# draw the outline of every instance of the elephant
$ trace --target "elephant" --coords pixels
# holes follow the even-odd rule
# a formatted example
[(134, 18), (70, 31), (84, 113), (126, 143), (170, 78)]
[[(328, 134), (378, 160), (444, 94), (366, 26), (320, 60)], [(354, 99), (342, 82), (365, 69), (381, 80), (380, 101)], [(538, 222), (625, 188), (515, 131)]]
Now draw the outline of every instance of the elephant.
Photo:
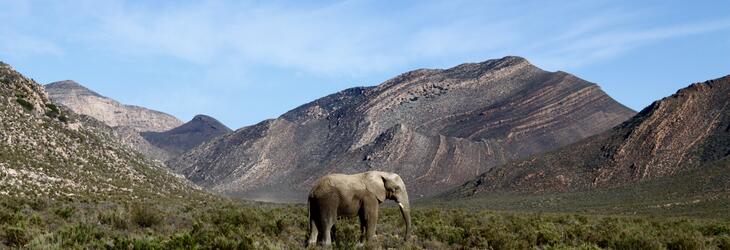
[(407, 190), (403, 181), (400, 176), (394, 173), (375, 171), (349, 175), (341, 174), (331, 174), (323, 177), (317, 181), (308, 195), (309, 215), (309, 232), (308, 247), (319, 243), (325, 246), (330, 246), (334, 235), (334, 225), (338, 217), (359, 217), (361, 233), (360, 238), (361, 243), (372, 240), (375, 234), (378, 215), (379, 204), (387, 199), (394, 200), (399, 205), (406, 229), (404, 240), (406, 241), (410, 238), (411, 228), (410, 208)]

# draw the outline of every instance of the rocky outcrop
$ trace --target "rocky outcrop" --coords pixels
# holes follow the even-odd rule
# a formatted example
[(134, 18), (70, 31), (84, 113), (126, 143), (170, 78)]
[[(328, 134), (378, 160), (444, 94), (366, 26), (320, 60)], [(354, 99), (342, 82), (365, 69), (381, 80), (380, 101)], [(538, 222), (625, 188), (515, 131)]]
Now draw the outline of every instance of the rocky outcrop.
[(203, 115), (197, 115), (190, 121), (176, 128), (163, 132), (142, 132), (141, 136), (152, 145), (165, 151), (173, 157), (178, 156), (203, 143), (207, 142), (219, 136), (232, 132), (232, 130), (221, 123), (217, 120), (209, 116)]
[(127, 200), (156, 199), (164, 198), (168, 199), (189, 198), (193, 195), (203, 195), (183, 178), (174, 175), (161, 166), (145, 159), (136, 152), (120, 143), (115, 137), (111, 128), (89, 116), (79, 115), (68, 109), (52, 104), (42, 86), (18, 73), (8, 65), (0, 63), (0, 196), (17, 196), (29, 198), (37, 198), (90, 200), (123, 199)]
[(191, 180), (215, 191), (234, 196), (264, 200), (301, 200), (309, 185), (322, 175), (332, 172), (357, 172), (374, 169), (398, 172), (405, 180), (415, 197), (430, 195), (463, 183), (492, 168), (512, 160), (555, 149), (608, 129), (632, 116), (634, 112), (611, 99), (598, 86), (563, 72), (546, 72), (517, 57), (506, 57), (479, 63), (463, 64), (450, 69), (425, 69), (408, 72), (376, 86), (347, 89), (296, 108), (278, 118), (243, 128), (195, 148), (173, 162), (171, 166)]
[(51, 83), (44, 86), (53, 102), (66, 106), (76, 113), (90, 116), (112, 127), (128, 127), (140, 132), (145, 132), (149, 131), (160, 132), (172, 129), (182, 124), (182, 122), (173, 116), (160, 112), (136, 106), (122, 104), (112, 99), (100, 95), (73, 81), (68, 80)]
[[(723, 161), (727, 163), (730, 156), (730, 75), (716, 80), (693, 84), (671, 96), (657, 101), (626, 122), (606, 132), (574, 144), (556, 152), (505, 165), (491, 170), (456, 190), (451, 194), (458, 196), (471, 196), (483, 193), (503, 192), (522, 193), (542, 193), (571, 191), (604, 187), (612, 187), (686, 173), (690, 171), (701, 171), (704, 165)], [(686, 188), (696, 183), (683, 183)]]

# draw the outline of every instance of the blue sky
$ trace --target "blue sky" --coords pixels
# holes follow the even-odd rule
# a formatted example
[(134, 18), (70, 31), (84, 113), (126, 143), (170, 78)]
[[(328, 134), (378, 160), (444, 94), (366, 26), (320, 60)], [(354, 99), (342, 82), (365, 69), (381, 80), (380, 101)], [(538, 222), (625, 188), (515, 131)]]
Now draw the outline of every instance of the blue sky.
[(477, 62), (509, 55), (523, 56), (541, 68), (552, 71), (562, 70), (598, 84), (615, 99), (636, 110), (689, 84), (730, 74), (730, 1), (562, 1), (281, 1), (40, 1), (0, 0), (0, 59), (42, 84), (70, 78), (116, 100), (168, 112), (186, 121), (199, 113), (212, 115), (234, 129), (276, 116), (301, 104), (349, 87), (375, 85), (405, 71), (420, 68), (448, 68), (464, 62)]

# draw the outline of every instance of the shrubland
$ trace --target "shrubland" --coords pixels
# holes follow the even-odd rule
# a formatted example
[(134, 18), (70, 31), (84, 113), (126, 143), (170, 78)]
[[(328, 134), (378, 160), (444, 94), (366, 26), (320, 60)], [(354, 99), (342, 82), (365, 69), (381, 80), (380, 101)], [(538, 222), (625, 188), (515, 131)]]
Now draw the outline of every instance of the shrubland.
[[(0, 201), (0, 248), (58, 249), (304, 249), (307, 230), (307, 210), (303, 204), (284, 205), (234, 201), (219, 199), (189, 204), (178, 201), (89, 201), (69, 199), (47, 199), (2, 197)], [(574, 213), (501, 212), (471, 208), (454, 208), (415, 206), (412, 211), (414, 234), (407, 244), (402, 242), (403, 222), (397, 209), (384, 204), (381, 208), (376, 240), (366, 245), (358, 244), (359, 225), (356, 219), (340, 219), (336, 227), (336, 249), (530, 249), (730, 249), (730, 220), (678, 217), (597, 215)]]

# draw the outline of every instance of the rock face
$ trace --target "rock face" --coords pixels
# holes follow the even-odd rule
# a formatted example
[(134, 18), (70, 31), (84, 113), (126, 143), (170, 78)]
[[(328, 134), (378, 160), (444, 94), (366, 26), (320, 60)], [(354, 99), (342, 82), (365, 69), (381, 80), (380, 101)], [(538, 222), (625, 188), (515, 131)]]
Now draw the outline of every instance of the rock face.
[(53, 102), (67, 107), (77, 113), (93, 117), (112, 127), (117, 137), (124, 143), (151, 159), (166, 162), (181, 155), (188, 150), (219, 135), (231, 132), (231, 130), (213, 118), (206, 116), (197, 116), (191, 122), (184, 124), (175, 117), (165, 113), (136, 106), (122, 104), (112, 99), (103, 96), (73, 81), (58, 81), (45, 86)]
[(413, 197), (430, 195), (461, 184), (494, 167), (512, 160), (555, 149), (611, 128), (632, 116), (634, 112), (611, 99), (598, 86), (563, 72), (546, 72), (517, 57), (506, 57), (479, 63), (463, 64), (450, 69), (421, 69), (400, 75), (377, 86), (348, 89), (301, 106), (276, 119), (264, 121), (256, 125), (243, 128), (198, 147), (177, 159), (170, 165), (191, 180), (215, 191), (234, 196), (262, 200), (302, 200), (312, 182), (330, 172), (350, 173), (371, 170), (385, 170), (399, 173), (408, 184)]
[[(561, 192), (595, 188), (619, 186), (693, 171), (718, 162), (727, 164), (730, 153), (730, 75), (716, 80), (693, 84), (671, 96), (655, 102), (628, 121), (606, 132), (574, 144), (556, 152), (505, 165), (491, 170), (456, 190), (453, 194), (463, 196), (494, 192), (533, 193)], [(696, 183), (684, 183), (686, 187)]]
[(0, 63), (0, 195), (29, 197), (89, 199), (151, 199), (183, 197), (199, 192), (183, 178), (174, 175), (161, 166), (145, 159), (136, 152), (120, 143), (113, 134), (112, 128), (88, 116), (75, 114), (72, 110), (52, 104), (42, 86), (16, 72), (8, 65)]
[(160, 132), (172, 129), (182, 124), (182, 122), (173, 116), (160, 112), (136, 106), (122, 104), (112, 99), (100, 95), (73, 81), (68, 80), (51, 83), (44, 86), (53, 102), (66, 106), (76, 113), (90, 116), (99, 120), (112, 127), (128, 127), (140, 132), (147, 132), (149, 131)]
[(232, 132), (232, 130), (221, 123), (217, 120), (209, 116), (203, 115), (197, 115), (190, 121), (176, 128), (163, 132), (141, 132), (143, 138), (156, 147), (164, 150), (169, 154), (178, 156), (201, 144), (209, 141), (219, 136)]

